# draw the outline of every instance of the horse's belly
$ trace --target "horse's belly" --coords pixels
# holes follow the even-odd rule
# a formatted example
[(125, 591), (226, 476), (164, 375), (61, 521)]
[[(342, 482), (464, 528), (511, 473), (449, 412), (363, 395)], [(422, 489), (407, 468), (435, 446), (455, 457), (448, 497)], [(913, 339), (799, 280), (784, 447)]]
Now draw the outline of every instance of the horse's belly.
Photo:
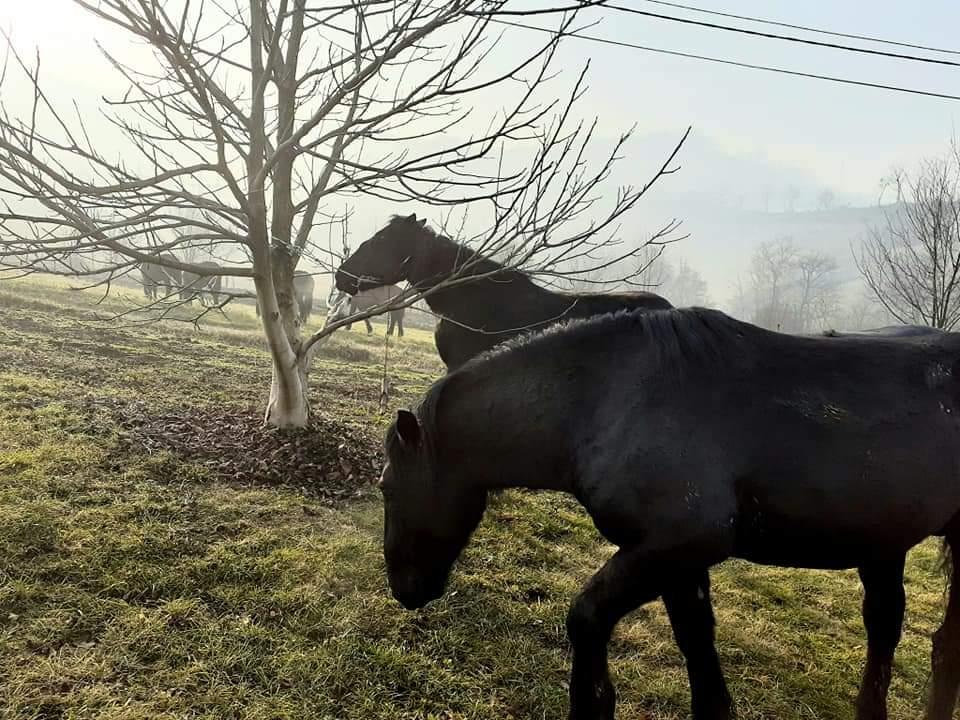
[(864, 537), (844, 537), (820, 534), (806, 536), (800, 534), (771, 533), (762, 535), (738, 535), (734, 544), (734, 556), (758, 564), (782, 567), (817, 569), (844, 569), (857, 567), (871, 558), (904, 552), (916, 542), (904, 547), (887, 543), (875, 543)]
[(776, 566), (818, 569), (839, 569), (857, 567), (872, 558), (903, 553), (929, 536), (938, 532), (946, 520), (928, 509), (891, 508), (889, 513), (878, 507), (860, 509), (848, 507), (840, 513), (831, 513), (825, 508), (822, 515), (803, 517), (781, 514), (773, 510), (761, 508), (753, 512), (739, 514), (736, 525), (733, 555), (756, 563)]
[(900, 435), (883, 437), (849, 434), (830, 438), (807, 453), (796, 453), (794, 462), (766, 462), (738, 484), (735, 530), (735, 555), (762, 564), (829, 569), (855, 567), (879, 555), (905, 552), (926, 538), (941, 533), (948, 522), (960, 512), (960, 475), (954, 450), (936, 430), (908, 445)]

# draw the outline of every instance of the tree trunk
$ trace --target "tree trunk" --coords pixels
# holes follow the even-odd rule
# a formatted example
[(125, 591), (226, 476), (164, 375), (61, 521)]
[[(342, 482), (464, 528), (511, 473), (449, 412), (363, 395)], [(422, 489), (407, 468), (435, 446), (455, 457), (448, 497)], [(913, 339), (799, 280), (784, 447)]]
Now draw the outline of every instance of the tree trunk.
[(292, 366), (281, 362), (274, 358), (270, 395), (264, 420), (266, 425), (282, 428), (305, 427), (309, 420), (310, 412), (306, 369), (302, 360), (296, 360)]
[(285, 340), (284, 345), (290, 349), (289, 353), (273, 354), (273, 372), (270, 396), (265, 419), (266, 424), (279, 427), (303, 427), (307, 424), (310, 413), (308, 394), (308, 372), (305, 361), (300, 352), (302, 341), (299, 311), (293, 289), (293, 270), (287, 253), (282, 249), (274, 248), (272, 252), (273, 282), (279, 316), (276, 321)]
[[(293, 273), (282, 268), (274, 268), (274, 272), (257, 273), (255, 279), (258, 301), (262, 310), (261, 318), (272, 359), (272, 378), (269, 398), (264, 419), (266, 425), (282, 428), (303, 427), (308, 423), (310, 415), (308, 395), (308, 357), (301, 357), (300, 349), (301, 343), (299, 311), (294, 298), (292, 281)], [(268, 263), (259, 263), (255, 252), (254, 263), (262, 267)]]

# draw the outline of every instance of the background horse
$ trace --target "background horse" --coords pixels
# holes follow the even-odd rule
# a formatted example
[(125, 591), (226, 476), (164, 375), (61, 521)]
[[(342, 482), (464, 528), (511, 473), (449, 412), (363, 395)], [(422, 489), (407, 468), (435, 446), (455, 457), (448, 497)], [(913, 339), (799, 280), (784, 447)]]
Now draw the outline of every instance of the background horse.
[(315, 288), (315, 281), (313, 275), (305, 271), (295, 271), (293, 281), (293, 286), (294, 294), (301, 320), (301, 322), (305, 324), (312, 312), (313, 300)]
[[(164, 287), (166, 297), (172, 296), (182, 285), (182, 275), (181, 270), (154, 263), (142, 262), (140, 266), (143, 290), (146, 297), (151, 300), (160, 299), (160, 288)], [(173, 263), (179, 262), (175, 255), (164, 253), (158, 256), (158, 260)]]
[[(201, 275), (186, 271), (183, 274), (183, 289), (181, 293), (181, 299), (191, 304), (194, 298), (198, 296), (202, 305), (213, 307), (219, 304), (220, 294), (222, 290), (222, 276), (218, 274)], [(220, 271), (220, 266), (214, 262), (207, 261), (194, 263), (198, 267), (208, 269), (215, 273)]]
[(455, 369), (476, 355), (527, 330), (539, 329), (565, 318), (581, 318), (623, 309), (664, 309), (672, 307), (666, 299), (649, 292), (613, 293), (561, 293), (542, 288), (521, 272), (504, 268), (501, 264), (434, 232), (414, 215), (406, 217), (394, 216), (386, 226), (362, 244), (342, 263), (335, 276), (336, 288), (352, 295), (362, 291), (407, 280), (418, 292), (434, 288), (459, 269), (462, 277), (476, 275), (477, 280), (441, 289), (424, 297), (430, 309), (441, 318), (434, 333), (437, 350), (448, 370)]
[[(313, 275), (305, 271), (295, 271), (293, 281), (294, 301), (297, 305), (301, 323), (305, 324), (312, 312), (315, 283)], [(261, 313), (258, 301), (255, 305), (256, 316), (259, 317)]]
[[(403, 291), (397, 284), (372, 288), (360, 292), (352, 296), (348, 305), (345, 316), (366, 310), (391, 301), (400, 296)], [(386, 334), (392, 337), (395, 327), (399, 338), (404, 336), (403, 322), (405, 307), (388, 310), (388, 326)], [(368, 334), (372, 334), (373, 328), (369, 318), (364, 318)], [(352, 323), (346, 326), (347, 331), (351, 329)]]
[(401, 410), (386, 436), (387, 463), (380, 481), (384, 499), (384, 551), (392, 594), (407, 608), (418, 608), (442, 594), (451, 568), (484, 513), (488, 490), (515, 486), (568, 491), (586, 508), (598, 530), (619, 549), (585, 587), (569, 609), (567, 628), (573, 650), (570, 696), (572, 720), (612, 720), (616, 696), (607, 671), (607, 643), (622, 616), (660, 596), (664, 601), (677, 643), (687, 663), (694, 720), (729, 719), (732, 705), (715, 649), (708, 568), (731, 556), (775, 566), (831, 569), (858, 568), (864, 588), (863, 617), (867, 632), (867, 661), (857, 701), (857, 720), (886, 719), (886, 698), (904, 611), (903, 567), (907, 551), (930, 535), (942, 535), (951, 551), (952, 584), (943, 626), (934, 634), (928, 720), (951, 719), (960, 679), (960, 333), (931, 333), (924, 338), (791, 336), (766, 331), (715, 311), (685, 310), (622, 313), (566, 324), (486, 354), (432, 385), (416, 414)]

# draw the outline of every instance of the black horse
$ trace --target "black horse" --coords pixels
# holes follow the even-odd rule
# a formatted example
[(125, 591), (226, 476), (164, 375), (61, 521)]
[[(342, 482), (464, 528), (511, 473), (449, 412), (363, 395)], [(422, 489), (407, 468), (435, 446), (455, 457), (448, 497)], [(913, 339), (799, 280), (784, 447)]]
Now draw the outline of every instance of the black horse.
[(482, 276), (475, 280), (440, 289), (424, 298), (431, 310), (441, 318), (434, 333), (437, 350), (448, 370), (453, 370), (478, 354), (530, 329), (542, 328), (563, 319), (586, 317), (622, 309), (664, 309), (672, 307), (666, 299), (649, 292), (589, 294), (559, 293), (540, 287), (523, 273), (504, 268), (497, 262), (434, 232), (414, 215), (393, 217), (387, 225), (359, 247), (338, 269), (335, 279), (337, 289), (352, 295), (371, 288), (407, 281), (420, 292), (433, 288), (458, 270), (465, 276)]
[(619, 618), (659, 596), (665, 602), (678, 646), (686, 658), (694, 719), (727, 719), (733, 708), (714, 645), (708, 568), (731, 556), (777, 566), (833, 569), (858, 568), (864, 588), (863, 614), (869, 651), (857, 703), (857, 720), (886, 719), (886, 697), (904, 610), (903, 571), (906, 551), (930, 535), (945, 536), (953, 578), (945, 619), (933, 639), (933, 669), (927, 719), (950, 720), (960, 684), (960, 429), (960, 334), (935, 332), (923, 337), (797, 337), (770, 332), (707, 309), (620, 313), (562, 325), (481, 356), (432, 385), (416, 414), (401, 410), (385, 436), (387, 462), (380, 482), (385, 504), (384, 550), (392, 593), (406, 608), (419, 608), (443, 593), (450, 569), (483, 515), (489, 490), (516, 486), (567, 491), (583, 503), (601, 534), (620, 548), (586, 586), (570, 608), (566, 627), (573, 647), (570, 718), (613, 719), (615, 694), (607, 672), (607, 644)]
[[(155, 263), (145, 262), (140, 264), (141, 280), (145, 296), (151, 300), (161, 299), (161, 287), (165, 292), (165, 297), (172, 297), (182, 286), (182, 274), (179, 269)], [(162, 262), (173, 263), (179, 262), (177, 258), (169, 252), (158, 255), (158, 260)]]
[(201, 305), (212, 307), (218, 306), (222, 289), (222, 276), (217, 274), (221, 269), (217, 263), (209, 261), (194, 263), (196, 267), (210, 270), (211, 274), (198, 274), (188, 271), (183, 272), (183, 289), (181, 293), (181, 299), (189, 303), (195, 298), (199, 298)]

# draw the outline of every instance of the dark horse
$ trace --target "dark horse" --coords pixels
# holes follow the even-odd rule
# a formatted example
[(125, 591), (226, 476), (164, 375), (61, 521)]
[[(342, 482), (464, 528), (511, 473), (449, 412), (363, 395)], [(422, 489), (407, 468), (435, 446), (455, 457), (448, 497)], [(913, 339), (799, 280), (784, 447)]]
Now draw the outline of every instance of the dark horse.
[[(145, 262), (140, 264), (141, 280), (145, 296), (152, 301), (160, 298), (161, 286), (165, 291), (167, 297), (173, 296), (182, 286), (182, 272), (178, 269), (155, 263)], [(175, 263), (179, 262), (175, 256), (169, 253), (162, 253), (157, 258), (162, 262)]]
[(474, 356), (529, 329), (541, 328), (565, 318), (582, 318), (622, 309), (664, 309), (672, 307), (666, 299), (648, 292), (592, 294), (561, 293), (542, 288), (521, 272), (504, 268), (498, 263), (435, 233), (414, 215), (393, 217), (387, 225), (359, 247), (338, 269), (335, 279), (337, 289), (352, 295), (371, 288), (407, 281), (420, 292), (435, 287), (458, 269), (462, 269), (462, 277), (469, 275), (485, 276), (476, 280), (440, 289), (424, 297), (430, 309), (441, 318), (434, 333), (437, 350), (448, 370), (453, 370)]
[(907, 550), (931, 535), (944, 536), (951, 553), (952, 584), (944, 622), (933, 638), (933, 669), (927, 719), (950, 720), (960, 682), (960, 387), (960, 333), (930, 333), (923, 337), (801, 337), (773, 333), (706, 309), (622, 313), (566, 324), (489, 352), (432, 385), (416, 414), (401, 410), (385, 436), (387, 461), (381, 480), (385, 506), (384, 550), (391, 592), (407, 608), (419, 608), (442, 594), (452, 566), (484, 513), (489, 490), (518, 486), (565, 491), (574, 495), (590, 514), (597, 529), (619, 549), (583, 589), (570, 608), (566, 625), (573, 650), (569, 717), (579, 720), (613, 719), (615, 693), (607, 672), (607, 645), (616, 624), (626, 614), (660, 596), (665, 603), (677, 643), (686, 660), (695, 720), (730, 718), (732, 706), (714, 644), (708, 568), (731, 557), (777, 566), (831, 569), (857, 568), (864, 587), (863, 617), (867, 633), (867, 661), (857, 701), (858, 720), (886, 719), (886, 697), (904, 612), (903, 568)]
[[(222, 290), (222, 275), (216, 274), (202, 275), (187, 271), (183, 272), (183, 288), (180, 299), (190, 302), (197, 296), (202, 305), (213, 307), (219, 304), (220, 294)], [(208, 261), (195, 263), (196, 267), (209, 270), (213, 273), (219, 272), (221, 268), (217, 263)]]

